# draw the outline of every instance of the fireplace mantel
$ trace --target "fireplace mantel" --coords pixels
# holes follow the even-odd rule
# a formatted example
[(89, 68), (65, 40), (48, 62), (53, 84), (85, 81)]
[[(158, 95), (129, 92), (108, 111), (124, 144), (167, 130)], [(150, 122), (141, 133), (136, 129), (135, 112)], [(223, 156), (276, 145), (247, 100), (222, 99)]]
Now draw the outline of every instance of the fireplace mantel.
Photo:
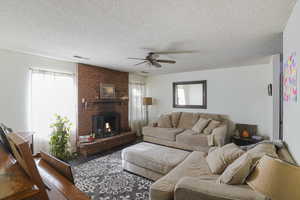
[(121, 105), (125, 104), (126, 105), (128, 104), (128, 100), (120, 99), (114, 98), (116, 99), (98, 99), (86, 100), (82, 103), (83, 111), (87, 110), (88, 108), (88, 107), (99, 104), (117, 104)]

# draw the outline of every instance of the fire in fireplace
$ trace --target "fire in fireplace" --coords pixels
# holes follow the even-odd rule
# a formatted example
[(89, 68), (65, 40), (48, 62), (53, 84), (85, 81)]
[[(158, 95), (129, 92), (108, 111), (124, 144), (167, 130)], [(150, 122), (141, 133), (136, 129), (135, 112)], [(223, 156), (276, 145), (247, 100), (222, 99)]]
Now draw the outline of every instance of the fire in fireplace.
[(120, 114), (116, 112), (105, 112), (92, 116), (92, 132), (95, 133), (98, 138), (108, 137), (119, 134), (120, 132)]

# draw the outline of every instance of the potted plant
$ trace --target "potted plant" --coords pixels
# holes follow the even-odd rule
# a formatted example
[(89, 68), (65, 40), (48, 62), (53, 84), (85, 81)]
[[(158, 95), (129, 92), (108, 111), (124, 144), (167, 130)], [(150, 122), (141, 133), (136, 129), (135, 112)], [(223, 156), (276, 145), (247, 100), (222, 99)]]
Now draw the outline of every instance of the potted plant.
[(72, 123), (66, 118), (68, 117), (62, 117), (59, 115), (55, 114), (56, 119), (54, 123), (49, 126), (54, 129), (53, 130), (51, 135), (49, 145), (50, 143), (50, 154), (62, 160), (67, 161), (73, 158), (70, 149), (70, 134)]

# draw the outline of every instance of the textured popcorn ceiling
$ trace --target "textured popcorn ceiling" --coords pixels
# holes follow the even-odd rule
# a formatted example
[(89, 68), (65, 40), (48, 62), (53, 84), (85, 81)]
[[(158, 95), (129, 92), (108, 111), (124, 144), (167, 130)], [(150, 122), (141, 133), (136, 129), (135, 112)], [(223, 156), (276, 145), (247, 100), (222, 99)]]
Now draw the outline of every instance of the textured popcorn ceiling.
[[(124, 71), (149, 71), (153, 74), (220, 68), (226, 67), (269, 62), (267, 56), (281, 52), (281, 34), (296, 0), (147, 0), (25, 0), (0, 0), (0, 48), (13, 50), (71, 61), (87, 63)], [(164, 64), (162, 69), (150, 69), (147, 65), (133, 66), (136, 62), (132, 60), (128, 60), (127, 57), (144, 57), (148, 51), (144, 48), (150, 48), (158, 50), (197, 50), (199, 53), (164, 56), (160, 58), (175, 59), (177, 64)], [(75, 55), (91, 58), (88, 60), (82, 61), (71, 58)]]

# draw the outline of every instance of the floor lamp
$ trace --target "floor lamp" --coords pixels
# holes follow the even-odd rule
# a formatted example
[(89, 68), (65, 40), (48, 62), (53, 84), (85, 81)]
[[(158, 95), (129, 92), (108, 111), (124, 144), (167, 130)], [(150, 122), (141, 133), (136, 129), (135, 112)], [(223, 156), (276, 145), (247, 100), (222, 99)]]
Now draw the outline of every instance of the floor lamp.
[(148, 106), (151, 105), (152, 105), (152, 97), (144, 97), (143, 100), (143, 105), (145, 105), (146, 109), (146, 122), (148, 126), (149, 120), (149, 111)]

